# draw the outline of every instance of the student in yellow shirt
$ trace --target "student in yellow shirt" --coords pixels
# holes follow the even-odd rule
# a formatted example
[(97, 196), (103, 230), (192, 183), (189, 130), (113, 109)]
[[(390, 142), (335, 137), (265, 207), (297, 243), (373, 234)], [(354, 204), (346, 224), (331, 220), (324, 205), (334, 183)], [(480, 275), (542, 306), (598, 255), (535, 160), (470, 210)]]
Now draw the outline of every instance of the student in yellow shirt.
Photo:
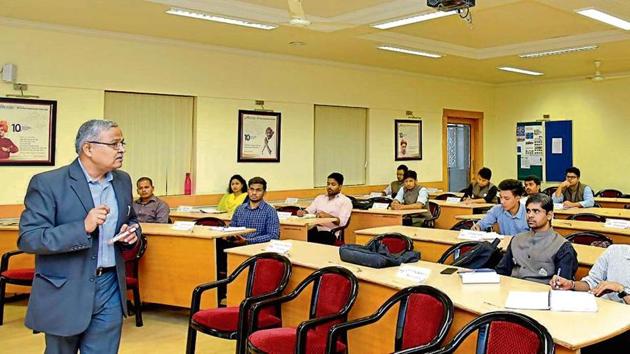
[(242, 176), (238, 175), (233, 175), (230, 179), (229, 185), (226, 194), (222, 198), (217, 206), (217, 210), (227, 212), (231, 216), (239, 205), (243, 204), (247, 195), (247, 184), (245, 180)]

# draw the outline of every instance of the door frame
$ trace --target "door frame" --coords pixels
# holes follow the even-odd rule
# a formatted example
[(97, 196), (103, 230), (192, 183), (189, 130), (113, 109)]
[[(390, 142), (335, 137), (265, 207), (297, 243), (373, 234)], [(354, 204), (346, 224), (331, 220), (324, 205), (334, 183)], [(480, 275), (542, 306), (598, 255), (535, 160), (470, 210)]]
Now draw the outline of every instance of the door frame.
[(449, 123), (456, 124), (469, 124), (471, 127), (471, 137), (470, 141), (471, 145), (471, 169), (469, 179), (472, 180), (478, 170), (484, 166), (483, 141), (483, 126), (484, 112), (447, 109), (443, 109), (442, 126), (442, 171), (444, 190), (448, 190), (449, 183), (448, 178), (448, 167), (447, 132)]

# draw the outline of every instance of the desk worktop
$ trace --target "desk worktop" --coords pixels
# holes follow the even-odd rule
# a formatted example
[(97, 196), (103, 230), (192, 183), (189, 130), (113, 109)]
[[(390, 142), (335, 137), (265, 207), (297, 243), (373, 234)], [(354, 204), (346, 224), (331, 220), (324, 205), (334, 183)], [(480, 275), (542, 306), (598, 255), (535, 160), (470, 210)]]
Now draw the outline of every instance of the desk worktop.
[[(630, 306), (601, 299), (596, 299), (599, 309), (597, 313), (568, 313), (545, 311), (520, 310), (518, 311), (534, 318), (547, 328), (557, 344), (574, 350), (603, 340), (624, 332), (630, 329)], [(514, 278), (501, 276), (500, 284), (463, 285), (457, 274), (445, 275), (438, 274), (447, 266), (440, 264), (420, 261), (414, 265), (432, 270), (425, 284), (438, 288), (449, 296), (457, 308), (477, 314), (503, 310), (509, 290), (528, 291), (547, 291), (551, 289), (546, 285)], [(294, 265), (315, 269), (333, 265), (343, 266), (353, 272), (360, 280), (395, 289), (416, 285), (410, 281), (398, 278), (396, 274), (398, 267), (376, 269), (343, 262), (340, 260), (337, 247), (295, 241), (290, 241), (292, 246), (288, 256)], [(250, 256), (263, 252), (267, 244), (256, 244), (225, 250), (230, 254)]]
[(562, 216), (569, 216), (577, 214), (588, 213), (595, 214), (611, 218), (615, 218), (630, 219), (630, 209), (610, 208), (571, 208), (569, 209), (554, 209), (554, 214)]
[(200, 238), (209, 239), (248, 234), (257, 231), (254, 229), (249, 228), (249, 229), (233, 231), (219, 231), (211, 230), (209, 227), (196, 225), (189, 231), (172, 230), (173, 224), (140, 223), (143, 235), (153, 235), (170, 236), (181, 237)]
[[(308, 218), (292, 216), (288, 218), (282, 218), (279, 220), (281, 225), (297, 226), (308, 225), (306, 226), (323, 224), (335, 221), (337, 218)], [(231, 217), (226, 213), (205, 213), (193, 211), (194, 212), (171, 212), (170, 216), (173, 217), (183, 219), (195, 220), (207, 217), (213, 217), (227, 222), (231, 221)]]
[(403, 210), (381, 209), (369, 209), (365, 210), (361, 209), (353, 209), (351, 213), (368, 214), (393, 215), (397, 215), (400, 216), (418, 214), (424, 213), (429, 211), (426, 209), (409, 209)]
[(442, 207), (446, 207), (466, 209), (481, 209), (483, 208), (488, 209), (498, 204), (486, 203), (474, 203), (454, 202), (450, 202), (442, 200), (430, 200), (433, 202), (441, 206)]

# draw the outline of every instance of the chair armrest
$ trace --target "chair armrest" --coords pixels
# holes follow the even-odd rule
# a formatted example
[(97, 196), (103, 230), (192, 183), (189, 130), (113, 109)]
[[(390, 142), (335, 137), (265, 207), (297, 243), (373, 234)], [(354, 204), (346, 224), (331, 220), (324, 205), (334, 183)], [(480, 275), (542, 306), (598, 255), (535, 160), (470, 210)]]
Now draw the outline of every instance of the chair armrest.
[(9, 263), (9, 259), (13, 256), (21, 254), (25, 253), (24, 252), (20, 250), (13, 250), (15, 251), (10, 251), (3, 254), (2, 257), (0, 264), (0, 272), (5, 272), (8, 268)]
[(295, 353), (306, 353), (306, 342), (308, 330), (318, 325), (335, 320), (344, 318), (349, 310), (349, 306), (348, 308), (344, 308), (341, 312), (326, 316), (308, 320), (301, 322), (298, 326), (296, 330), (297, 334), (296, 349)]
[(241, 340), (245, 341), (256, 326), (255, 319), (252, 314), (248, 317), (252, 311), (252, 306), (259, 302), (262, 302), (268, 299), (272, 299), (277, 297), (278, 293), (273, 292), (268, 294), (247, 298), (242, 301), (239, 307), (239, 315), (238, 332), (240, 337), (241, 335)]
[[(259, 313), (261, 309), (267, 306), (281, 304), (292, 300), (297, 297), (299, 293), (296, 288), (295, 290), (288, 294), (283, 296), (271, 298), (256, 302), (252, 304), (249, 310), (251, 313), (249, 318), (257, 318)], [(255, 325), (254, 321), (251, 321), (251, 325), (248, 329), (251, 334), (258, 328)]]
[(217, 287), (224, 284), (227, 284), (232, 281), (230, 278), (223, 279), (198, 285), (192, 292), (191, 307), (191, 316), (198, 311), (199, 311), (200, 307), (201, 298), (202, 294), (206, 291)]

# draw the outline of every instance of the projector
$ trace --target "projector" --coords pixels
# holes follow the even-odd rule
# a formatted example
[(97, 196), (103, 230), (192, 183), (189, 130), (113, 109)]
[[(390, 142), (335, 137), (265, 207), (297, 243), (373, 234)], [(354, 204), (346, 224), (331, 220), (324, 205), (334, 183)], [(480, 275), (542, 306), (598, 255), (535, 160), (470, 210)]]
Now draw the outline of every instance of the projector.
[(430, 7), (436, 8), (440, 11), (447, 11), (458, 10), (466, 8), (470, 8), (475, 6), (475, 0), (427, 0), (427, 6)]

